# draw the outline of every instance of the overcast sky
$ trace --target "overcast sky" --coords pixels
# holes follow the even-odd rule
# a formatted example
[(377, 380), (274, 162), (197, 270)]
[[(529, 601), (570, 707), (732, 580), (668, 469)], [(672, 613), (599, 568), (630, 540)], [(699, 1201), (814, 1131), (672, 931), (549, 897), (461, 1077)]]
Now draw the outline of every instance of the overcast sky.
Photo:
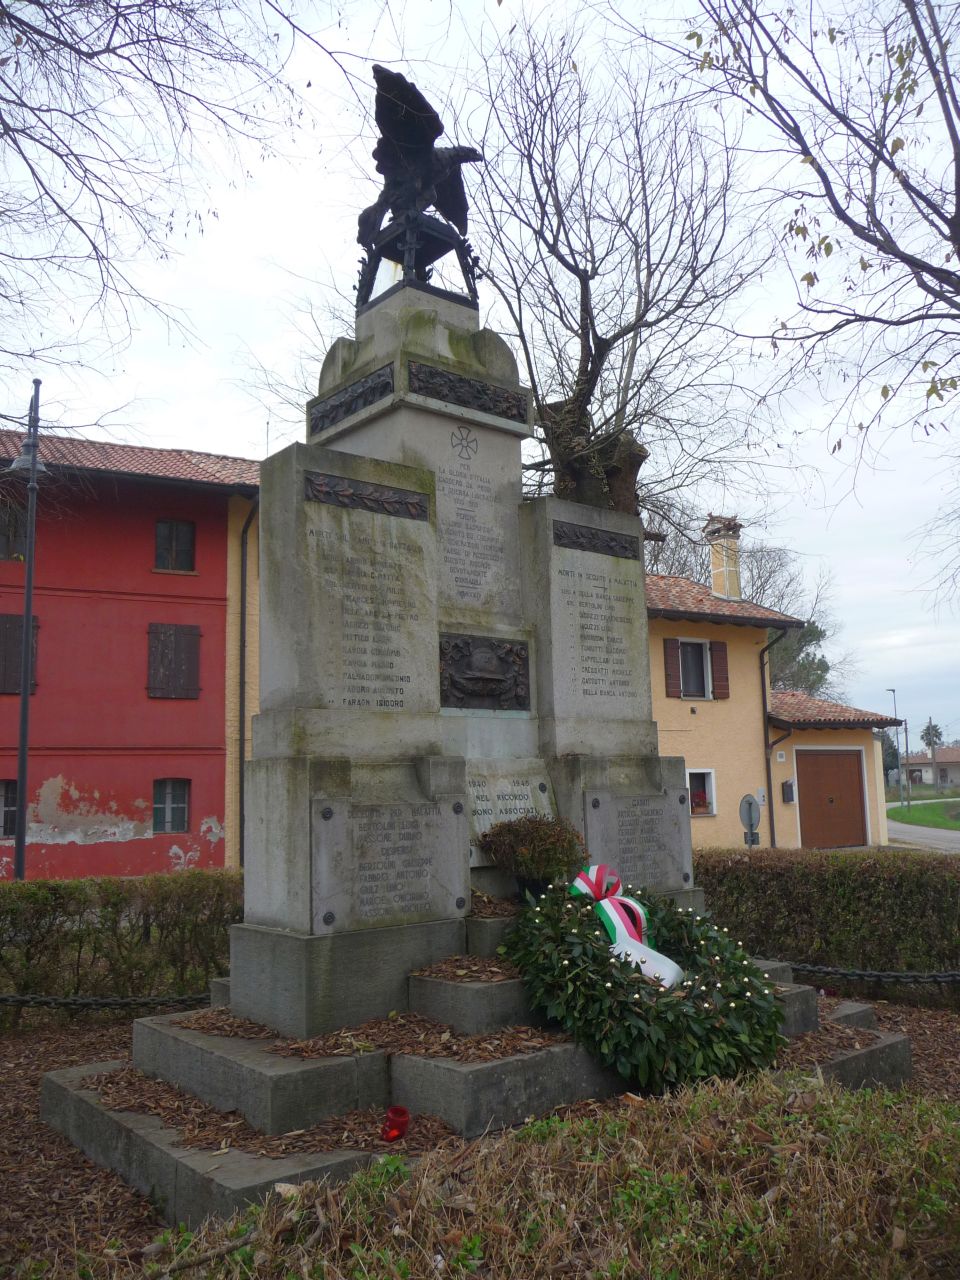
[[(250, 394), (252, 358), (275, 370), (282, 381), (294, 380), (303, 342), (290, 319), (293, 300), (319, 290), (309, 280), (349, 296), (357, 271), (356, 214), (378, 191), (367, 155), (375, 139), (341, 72), (316, 50), (302, 48), (291, 68), (292, 78), (317, 109), (313, 125), (285, 144), (285, 157), (250, 157), (247, 182), (226, 174), (211, 183), (203, 234), (185, 238), (172, 261), (142, 264), (137, 277), (144, 289), (177, 307), (195, 336), (189, 340), (148, 313), (140, 314), (127, 351), (84, 376), (44, 373), (43, 403), (62, 425), (84, 425), (107, 415), (109, 438), (259, 458), (304, 434)], [(771, 472), (772, 501), (738, 494), (737, 512), (748, 520), (764, 512), (765, 524), (747, 531), (802, 554), (811, 583), (822, 565), (834, 575), (833, 610), (843, 626), (836, 648), (853, 652), (858, 664), (844, 691), (853, 705), (892, 714), (890, 687), (896, 687), (898, 712), (909, 717), (912, 747), (929, 715), (941, 725), (947, 740), (960, 737), (960, 623), (956, 612), (936, 603), (927, 587), (936, 567), (917, 532), (935, 511), (949, 484), (941, 440), (895, 434), (872, 463), (857, 465), (843, 449), (832, 455), (827, 413), (809, 385), (783, 409), (784, 440), (803, 430), (788, 469)], [(450, 18), (445, 0), (399, 5), (406, 31), (380, 2), (359, 0), (334, 38), (338, 48), (393, 64), (442, 100), (447, 68), (470, 66), (471, 47), (509, 29), (511, 0), (484, 0), (485, 18), (465, 35)], [(367, 90), (372, 108), (372, 79), (364, 63), (347, 61)], [(29, 398), (31, 371), (25, 371), (24, 402)], [(793, 295), (787, 278), (784, 307)]]

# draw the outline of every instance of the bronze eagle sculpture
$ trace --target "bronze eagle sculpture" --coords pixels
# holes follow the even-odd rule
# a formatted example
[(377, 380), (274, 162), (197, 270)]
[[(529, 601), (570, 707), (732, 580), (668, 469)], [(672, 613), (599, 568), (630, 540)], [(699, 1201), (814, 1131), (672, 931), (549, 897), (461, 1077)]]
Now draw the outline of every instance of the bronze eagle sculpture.
[(462, 164), (482, 161), (481, 151), (466, 146), (436, 147), (435, 142), (445, 131), (438, 114), (415, 86), (401, 74), (375, 64), (373, 70), (376, 86), (375, 118), (380, 134), (373, 156), (377, 170), (384, 178), (383, 188), (376, 202), (362, 211), (358, 221), (358, 242), (370, 252), (388, 209), (395, 221), (411, 214), (421, 214), (431, 205), (457, 229), (461, 236), (466, 234), (468, 206), (461, 173)]

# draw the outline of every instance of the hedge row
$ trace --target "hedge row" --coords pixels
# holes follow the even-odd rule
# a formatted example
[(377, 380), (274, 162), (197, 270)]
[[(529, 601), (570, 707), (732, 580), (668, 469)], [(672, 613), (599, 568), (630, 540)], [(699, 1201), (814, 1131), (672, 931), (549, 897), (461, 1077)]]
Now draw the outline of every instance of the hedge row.
[[(887, 849), (865, 851), (756, 850), (748, 854), (725, 850), (706, 850), (695, 853), (695, 880), (704, 890), (712, 914), (730, 928), (753, 955), (805, 963), (878, 971), (960, 972), (960, 857)], [(960, 985), (930, 987), (859, 984), (857, 990), (883, 998), (960, 1005)], [(805, 979), (826, 986), (840, 986), (833, 978)]]
[(182, 873), (133, 878), (91, 878), (63, 881), (0, 882), (0, 994), (149, 996), (163, 994), (191, 994), (204, 991), (211, 978), (228, 971), (229, 927), (243, 918), (243, 881), (240, 872), (195, 870)]

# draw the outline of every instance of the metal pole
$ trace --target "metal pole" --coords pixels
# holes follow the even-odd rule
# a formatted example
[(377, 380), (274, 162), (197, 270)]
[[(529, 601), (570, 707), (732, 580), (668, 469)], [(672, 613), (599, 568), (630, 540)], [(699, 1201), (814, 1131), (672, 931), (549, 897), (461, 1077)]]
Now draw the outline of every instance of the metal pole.
[(36, 507), (38, 487), (37, 480), (37, 453), (38, 447), (40, 379), (34, 379), (28, 419), (27, 435), (23, 446), (29, 457), (29, 467), (27, 489), (27, 511), (21, 669), (15, 842), (14, 851), (14, 878), (22, 881), (25, 877), (25, 864), (29, 715), (32, 678), (33, 638), (33, 621), (32, 608), (34, 569)]
[[(900, 727), (898, 723), (895, 727), (895, 731), (898, 767), (898, 775), (900, 798), (900, 806), (902, 807), (904, 803), (904, 782), (902, 760), (900, 749)], [(894, 715), (895, 720), (898, 720), (897, 712), (896, 693), (895, 688), (888, 688), (888, 690), (893, 695)]]

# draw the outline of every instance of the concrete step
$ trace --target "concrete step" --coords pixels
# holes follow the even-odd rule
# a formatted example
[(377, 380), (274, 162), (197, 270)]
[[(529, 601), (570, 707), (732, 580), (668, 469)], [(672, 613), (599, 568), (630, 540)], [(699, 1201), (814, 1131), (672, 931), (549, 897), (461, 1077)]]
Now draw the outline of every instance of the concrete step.
[(222, 1112), (237, 1111), (255, 1128), (266, 1134), (278, 1134), (309, 1127), (326, 1117), (372, 1106), (387, 1106), (390, 1100), (386, 1054), (379, 1051), (350, 1056), (313, 1059), (289, 1058), (268, 1051), (269, 1041), (210, 1035), (175, 1025), (181, 1013), (138, 1019), (133, 1028), (133, 1064), (140, 1070), (197, 1097)]
[(824, 1021), (869, 1029), (875, 1029), (877, 1025), (876, 1015), (872, 1005), (854, 1001), (842, 1001), (836, 1005), (832, 1011), (824, 1016)]
[(600, 1099), (622, 1093), (631, 1086), (615, 1071), (599, 1066), (585, 1049), (575, 1044), (558, 1044), (527, 1054), (481, 1063), (464, 1063), (445, 1059), (396, 1054), (391, 1060), (391, 1089), (393, 1102), (411, 1110), (437, 1115), (467, 1139), (547, 1113), (557, 1107), (592, 1098)]
[(530, 1007), (522, 981), (518, 979), (464, 982), (440, 978), (412, 975), (409, 979), (409, 1009), (448, 1026), (457, 1032), (469, 1035), (480, 1034), (513, 1025), (542, 1025), (543, 1021)]
[(776, 1000), (783, 1012), (783, 1021), (781, 1029), (785, 1036), (794, 1037), (817, 1029), (819, 1025), (817, 994), (814, 988), (804, 985), (778, 982), (775, 989)]
[(912, 1075), (912, 1062), (909, 1038), (901, 1033), (871, 1033), (871, 1044), (846, 1052), (825, 1063), (820, 1064), (818, 1069), (823, 1078), (851, 1090), (869, 1087), (899, 1088), (910, 1080)]
[(373, 1153), (347, 1150), (300, 1154), (275, 1159), (232, 1150), (196, 1150), (178, 1145), (180, 1131), (166, 1127), (157, 1116), (106, 1110), (95, 1091), (80, 1087), (84, 1077), (127, 1066), (122, 1062), (104, 1062), (50, 1072), (44, 1076), (41, 1095), (41, 1119), (72, 1141), (94, 1163), (112, 1170), (152, 1201), (166, 1222), (196, 1227), (211, 1214), (225, 1219), (248, 1204), (263, 1199), (277, 1182), (323, 1181), (342, 1182), (371, 1162)]

